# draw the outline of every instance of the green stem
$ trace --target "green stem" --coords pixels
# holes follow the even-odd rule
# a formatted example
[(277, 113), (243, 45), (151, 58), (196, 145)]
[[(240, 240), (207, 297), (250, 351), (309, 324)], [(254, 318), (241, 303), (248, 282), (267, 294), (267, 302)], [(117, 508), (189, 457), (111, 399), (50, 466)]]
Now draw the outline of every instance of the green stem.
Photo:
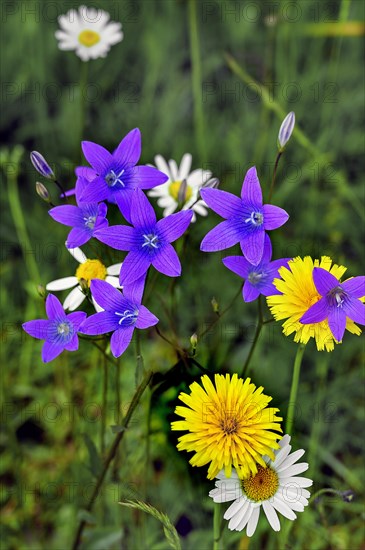
[(41, 279), (37, 264), (34, 257), (34, 250), (32, 249), (26, 226), (20, 199), (17, 178), (17, 174), (11, 174), (9, 170), (7, 179), (8, 183), (7, 187), (9, 204), (19, 244), (21, 248), (23, 257), (28, 273), (29, 278), (34, 282), (37, 283), (41, 281)]
[(262, 328), (265, 323), (263, 319), (261, 294), (258, 299), (258, 322), (253, 340), (251, 346), (249, 353), (244, 364), (241, 376), (243, 379), (247, 375), (250, 363), (258, 342), (261, 332)]
[(200, 56), (199, 35), (197, 21), (197, 4), (196, 0), (189, 0), (188, 6), (189, 18), (190, 49), (192, 68), (192, 86), (194, 105), (194, 121), (196, 141), (200, 158), (203, 163), (206, 159), (205, 148), (205, 137), (204, 124), (203, 105), (201, 89), (202, 89), (201, 63)]
[(285, 433), (291, 435), (294, 420), (296, 404), (299, 383), (301, 364), (305, 349), (305, 344), (299, 344), (298, 347), (294, 362), (293, 374), (288, 407), (286, 424), (285, 429)]
[(219, 543), (221, 536), (221, 505), (217, 503), (214, 503), (213, 529), (213, 550), (219, 550)]
[(309, 500), (309, 503), (315, 502), (321, 495), (327, 494), (331, 494), (336, 496), (339, 497), (340, 491), (329, 488), (324, 488), (319, 490), (312, 495)]
[(104, 353), (103, 370), (103, 383), (102, 402), (101, 427), (100, 442), (101, 454), (103, 457), (105, 450), (105, 434), (106, 428), (107, 406), (107, 402), (108, 380), (108, 368), (107, 357)]
[[(96, 484), (85, 509), (89, 512), (91, 512), (102, 485), (104, 481), (110, 465), (115, 456), (118, 449), (119, 445), (123, 438), (132, 416), (145, 390), (148, 386), (153, 375), (153, 371), (148, 371), (145, 376), (142, 382), (136, 390), (130, 405), (121, 426), (121, 430), (115, 437), (111, 447), (105, 459), (103, 467), (98, 477)], [(86, 523), (83, 519), (79, 524), (72, 547), (72, 550), (76, 550), (79, 546), (81, 541), (82, 535)]]
[(282, 152), (279, 152), (276, 158), (275, 164), (274, 167), (273, 175), (270, 187), (268, 199), (268, 203), (271, 203), (273, 193), (275, 182), (277, 170), (279, 162), (279, 161), (282, 155)]
[[(79, 109), (80, 124), (79, 133), (80, 138), (77, 144), (77, 146), (79, 149), (80, 143), (83, 139), (86, 119), (86, 112), (87, 108), (86, 101), (86, 89), (88, 81), (88, 77), (89, 63), (87, 62), (81, 62), (80, 76), (79, 89), (80, 98)], [(79, 151), (76, 156), (79, 157)], [(82, 153), (81, 155), (81, 162), (82, 160)]]
[(235, 294), (231, 301), (228, 305), (216, 318), (207, 328), (197, 335), (198, 337), (198, 341), (202, 339), (221, 319), (232, 307), (240, 294), (242, 290), (242, 286), (241, 284), (238, 290)]

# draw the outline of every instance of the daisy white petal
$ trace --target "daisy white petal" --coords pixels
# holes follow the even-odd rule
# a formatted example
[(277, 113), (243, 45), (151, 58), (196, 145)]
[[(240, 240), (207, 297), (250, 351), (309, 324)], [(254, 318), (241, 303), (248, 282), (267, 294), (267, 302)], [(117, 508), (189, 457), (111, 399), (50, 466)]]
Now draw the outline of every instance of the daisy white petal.
[(108, 267), (107, 270), (108, 275), (119, 276), (120, 271), (122, 263), (117, 263)]
[(81, 264), (85, 262), (86, 262), (87, 258), (80, 248), (70, 248), (68, 249), (69, 253), (73, 256), (73, 258)]
[(69, 293), (65, 300), (63, 304), (63, 308), (66, 310), (74, 311), (83, 302), (85, 298), (85, 296), (80, 287), (81, 286), (78, 286)]
[(121, 288), (119, 284), (119, 277), (110, 276), (106, 276), (105, 280), (115, 288)]
[(58, 291), (72, 288), (78, 284), (78, 279), (74, 276), (69, 276), (71, 277), (66, 277), (62, 278), (52, 281), (46, 285), (46, 289), (50, 291)]
[[(229, 506), (224, 515), (224, 519), (229, 520), (228, 529), (240, 531), (246, 529), (247, 536), (251, 537), (255, 532), (262, 507), (268, 521), (274, 531), (280, 531), (280, 523), (278, 512), (288, 519), (294, 521), (297, 517), (296, 512), (303, 512), (308, 503), (310, 493), (304, 488), (312, 485), (312, 480), (296, 475), (308, 469), (308, 464), (304, 463), (295, 464), (304, 454), (303, 449), (290, 454), (290, 436), (284, 435), (279, 444), (280, 448), (274, 453), (274, 460), (266, 456), (263, 462), (267, 466), (257, 465), (257, 472), (252, 472), (248, 476), (233, 480), (236, 490), (232, 487), (232, 479), (227, 477), (225, 471), (220, 471), (215, 484), (216, 489), (208, 493), (215, 502), (226, 502), (232, 500), (232, 495), (237, 494), (234, 502)], [(241, 470), (233, 470), (231, 474), (238, 472), (242, 474)], [(226, 490), (226, 486), (230, 483), (230, 489)]]
[(200, 199), (199, 190), (211, 177), (211, 172), (203, 169), (196, 169), (190, 172), (192, 157), (190, 153), (184, 153), (179, 167), (176, 161), (172, 159), (167, 162), (161, 155), (155, 155), (155, 164), (158, 169), (166, 174), (169, 179), (163, 184), (149, 191), (148, 196), (157, 198), (157, 204), (163, 209), (163, 216), (166, 217), (178, 209), (184, 210), (192, 208), (194, 211), (193, 222), (196, 218), (196, 214), (203, 216), (207, 215), (207, 205)]
[(56, 31), (55, 35), (59, 43), (59, 48), (63, 50), (69, 50), (73, 49), (78, 56), (84, 61), (101, 57), (105, 57), (109, 51), (111, 46), (119, 42), (123, 39), (123, 34), (120, 22), (109, 22), (110, 14), (103, 10), (98, 10), (81, 5), (77, 11), (73, 9), (58, 18), (58, 20), (61, 30)]

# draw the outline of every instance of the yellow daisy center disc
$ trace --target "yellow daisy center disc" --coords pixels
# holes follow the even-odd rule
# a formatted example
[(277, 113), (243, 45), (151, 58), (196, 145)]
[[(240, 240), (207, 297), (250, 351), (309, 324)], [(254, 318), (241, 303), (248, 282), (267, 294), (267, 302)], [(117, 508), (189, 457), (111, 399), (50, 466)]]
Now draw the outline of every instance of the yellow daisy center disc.
[[(177, 202), (178, 202), (178, 198), (179, 192), (182, 182), (183, 181), (175, 181), (169, 184), (169, 193), (172, 198)], [(183, 202), (187, 202), (191, 199), (192, 195), (192, 189), (188, 184), (186, 188), (185, 201)]]
[(105, 279), (107, 274), (107, 270), (105, 266), (98, 260), (88, 260), (82, 264), (77, 268), (76, 272), (76, 276), (80, 282), (81, 278), (86, 281), (90, 288), (90, 281), (93, 279)]
[(258, 502), (266, 500), (275, 495), (279, 486), (279, 481), (277, 473), (269, 467), (264, 468), (258, 464), (258, 471), (256, 474), (249, 477), (247, 479), (241, 480), (243, 490), (248, 497), (252, 500)]
[(96, 32), (91, 30), (83, 30), (79, 35), (78, 39), (81, 44), (87, 47), (91, 47), (98, 43), (101, 39), (100, 35)]

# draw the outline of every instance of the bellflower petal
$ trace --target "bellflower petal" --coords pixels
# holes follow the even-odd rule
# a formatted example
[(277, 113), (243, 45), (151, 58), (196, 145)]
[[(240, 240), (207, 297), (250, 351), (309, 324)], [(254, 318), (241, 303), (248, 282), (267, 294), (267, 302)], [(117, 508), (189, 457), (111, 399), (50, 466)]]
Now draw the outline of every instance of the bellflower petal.
[(133, 303), (141, 303), (144, 291), (147, 273), (146, 272), (143, 276), (136, 280), (132, 283), (127, 283), (123, 285), (123, 293), (125, 297)]
[(181, 265), (180, 261), (176, 252), (171, 244), (166, 244), (152, 260), (152, 264), (155, 269), (168, 276), (172, 277), (176, 277), (181, 275)]
[(97, 230), (94, 235), (99, 241), (110, 246), (115, 249), (119, 250), (128, 251), (132, 249), (136, 244), (136, 232), (134, 228), (129, 226), (123, 225), (115, 225), (117, 226), (112, 226), (105, 229)]
[(85, 179), (89, 182), (96, 178), (97, 176), (97, 172), (96, 174), (95, 170), (90, 167), (84, 166), (78, 166), (80, 167), (76, 167), (75, 172), (76, 176)]
[(141, 134), (139, 129), (137, 128), (132, 130), (125, 136), (116, 149), (113, 154), (114, 159), (121, 165), (126, 166), (134, 166), (139, 160), (141, 153)]
[(42, 352), (42, 359), (44, 363), (47, 363), (51, 361), (61, 354), (65, 348), (65, 346), (59, 343), (55, 342), (53, 342), (45, 341), (43, 345)]
[(85, 229), (80, 228), (78, 227), (74, 227), (70, 232), (68, 235), (66, 243), (66, 247), (69, 248), (73, 248), (82, 246), (84, 244), (89, 241), (91, 237), (90, 232)]
[(262, 259), (262, 263), (268, 263), (271, 261), (272, 255), (272, 247), (270, 237), (266, 234), (265, 233), (264, 248)]
[(115, 315), (109, 311), (104, 311), (97, 313), (90, 316), (83, 322), (80, 328), (80, 332), (87, 335), (99, 335), (108, 333), (114, 331), (119, 328), (117, 319)]
[(135, 185), (141, 189), (150, 189), (164, 183), (169, 179), (167, 175), (161, 172), (155, 168), (150, 166), (135, 166), (133, 174), (133, 180), (135, 183)]
[(252, 206), (256, 205), (260, 206), (263, 204), (262, 193), (260, 183), (257, 174), (256, 168), (252, 166), (247, 172), (242, 185), (241, 193), (241, 197), (244, 202)]
[(65, 312), (60, 302), (54, 295), (50, 294), (47, 297), (45, 305), (46, 309), (47, 316), (48, 316), (50, 320), (61, 318), (65, 317)]
[(113, 311), (117, 311), (123, 307), (123, 296), (120, 291), (111, 286), (110, 284), (102, 280), (96, 279), (91, 280), (90, 288), (91, 292), (96, 301), (103, 309)]
[(103, 147), (93, 142), (87, 141), (82, 141), (82, 147), (83, 153), (86, 159), (98, 175), (105, 176), (109, 169), (109, 166), (113, 164), (113, 156)]
[(148, 310), (145, 306), (141, 305), (139, 309), (138, 317), (136, 323), (136, 327), (139, 329), (145, 329), (155, 325), (159, 322), (159, 319)]
[(111, 350), (114, 356), (117, 357), (121, 356), (131, 342), (134, 330), (134, 326), (130, 326), (123, 328), (119, 329), (114, 332), (111, 337)]
[(241, 256), (230, 256), (222, 259), (223, 264), (230, 270), (239, 276), (243, 278), (247, 278), (249, 274), (249, 271), (252, 266), (246, 259)]
[(334, 337), (338, 342), (342, 341), (346, 326), (346, 315), (343, 310), (339, 307), (331, 307), (328, 313), (328, 323), (332, 333)]
[[(78, 336), (79, 335), (75, 334), (72, 339), (68, 344), (66, 344), (64, 349), (65, 349), (68, 351), (77, 351), (79, 346), (79, 341)], [(86, 314), (85, 315), (86, 317)]]
[(308, 324), (317, 323), (322, 321), (326, 319), (329, 313), (329, 311), (326, 298), (321, 298), (320, 300), (311, 306), (301, 318), (300, 321), (303, 324)]
[(33, 320), (22, 324), (22, 329), (26, 332), (31, 336), (38, 339), (46, 339), (50, 323), (48, 320), (39, 319), (37, 320)]
[(97, 202), (108, 199), (110, 195), (110, 189), (107, 184), (103, 177), (98, 176), (87, 185), (84, 189), (78, 201), (79, 202)]
[(121, 285), (132, 283), (137, 280), (146, 273), (152, 262), (148, 255), (143, 253), (139, 251), (131, 250), (127, 255), (122, 264), (119, 280)]
[(206, 235), (201, 243), (200, 250), (207, 252), (212, 252), (222, 250), (230, 247), (236, 244), (240, 241), (241, 235), (238, 228), (236, 224), (230, 220), (226, 220), (221, 222)]
[(115, 201), (122, 215), (128, 223), (131, 223), (131, 204), (132, 198), (134, 194), (135, 189), (126, 189), (122, 192), (115, 194)]
[(343, 310), (346, 315), (355, 322), (365, 326), (365, 304), (358, 299), (351, 296), (346, 299), (343, 306)]
[(169, 216), (158, 221), (157, 224), (157, 228), (160, 233), (165, 240), (169, 242), (173, 242), (183, 235), (183, 234), (189, 226), (191, 222), (193, 215), (193, 210), (185, 210)]
[(49, 210), (49, 215), (56, 221), (64, 225), (69, 226), (73, 226), (78, 223), (82, 224), (83, 222), (82, 211), (77, 206), (67, 205), (63, 205), (61, 206), (57, 206)]
[(334, 288), (340, 284), (337, 278), (328, 271), (322, 268), (314, 267), (313, 272), (313, 280), (316, 287), (320, 295), (324, 296)]
[(84, 321), (88, 315), (84, 312), (80, 311), (78, 312), (74, 312), (67, 315), (67, 319), (73, 323), (75, 331), (77, 331), (79, 327)]
[(243, 290), (242, 290), (244, 302), (250, 302), (256, 300), (260, 294), (261, 293), (259, 289), (253, 285), (247, 280), (246, 280), (243, 286)]
[(240, 242), (241, 249), (246, 258), (251, 264), (255, 265), (259, 264), (262, 258), (263, 253), (264, 249), (265, 233), (264, 229), (261, 227), (247, 234)]
[(365, 296), (365, 276), (359, 276), (346, 280), (346, 281), (342, 283), (342, 287), (346, 292), (351, 293), (354, 298), (361, 298)]
[(239, 215), (242, 208), (242, 201), (236, 196), (228, 192), (216, 189), (210, 188), (205, 188), (200, 191), (201, 196), (208, 206), (215, 212), (224, 218), (228, 218), (234, 216)]
[(276, 229), (281, 226), (285, 224), (289, 217), (287, 212), (281, 208), (270, 204), (263, 205), (264, 223), (265, 230), (271, 230)]
[(149, 227), (156, 225), (156, 216), (153, 208), (145, 194), (140, 189), (136, 189), (133, 194), (131, 205), (131, 209), (130, 216), (132, 224), (136, 227), (140, 227), (144, 228)]

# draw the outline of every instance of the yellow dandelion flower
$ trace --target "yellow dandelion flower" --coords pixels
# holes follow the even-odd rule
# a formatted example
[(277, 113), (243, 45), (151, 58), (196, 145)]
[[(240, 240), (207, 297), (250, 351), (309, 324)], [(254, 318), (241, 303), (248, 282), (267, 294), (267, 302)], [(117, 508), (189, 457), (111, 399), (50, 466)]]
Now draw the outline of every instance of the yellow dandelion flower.
[(276, 432), (282, 432), (279, 421), (283, 418), (275, 416), (279, 409), (266, 407), (272, 398), (263, 394), (263, 387), (256, 388), (249, 378), (243, 380), (234, 374), (231, 379), (229, 374), (223, 375), (216, 374), (214, 385), (207, 375), (201, 377), (202, 386), (196, 382), (190, 385), (191, 394), (181, 393), (178, 398), (188, 406), (177, 406), (174, 413), (186, 419), (172, 422), (172, 430), (187, 430), (189, 433), (179, 437), (178, 449), (196, 453), (189, 462), (194, 466), (203, 466), (209, 463), (208, 478), (213, 479), (223, 468), (226, 476), (230, 477), (233, 465), (243, 479), (258, 472), (258, 466), (267, 467), (262, 457), (266, 455), (274, 460), (274, 450), (279, 448), (278, 440), (281, 436)]
[[(267, 303), (275, 319), (279, 321), (285, 319), (283, 326), (283, 333), (287, 336), (295, 332), (294, 341), (306, 344), (311, 337), (315, 339), (318, 351), (332, 351), (335, 343), (340, 343), (334, 339), (327, 320), (318, 323), (308, 324), (302, 324), (299, 320), (308, 309), (321, 298), (315, 286), (313, 279), (313, 267), (320, 267), (330, 272), (339, 280), (346, 271), (346, 267), (333, 264), (331, 258), (323, 255), (319, 261), (307, 256), (303, 258), (297, 257), (288, 262), (288, 267), (279, 268), (280, 279), (274, 279), (273, 284), (282, 294), (267, 297)], [(351, 319), (347, 318), (346, 329), (350, 332), (357, 335), (361, 334), (361, 330)]]

